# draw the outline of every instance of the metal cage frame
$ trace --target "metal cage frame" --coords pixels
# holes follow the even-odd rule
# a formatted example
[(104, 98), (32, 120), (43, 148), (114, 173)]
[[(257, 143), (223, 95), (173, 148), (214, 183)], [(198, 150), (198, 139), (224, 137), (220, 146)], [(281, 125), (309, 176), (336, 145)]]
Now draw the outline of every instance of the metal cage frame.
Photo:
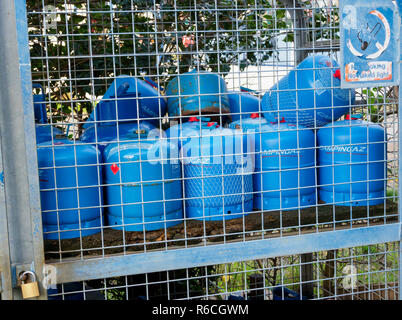
[[(24, 270), (31, 270), (36, 272), (40, 285), (51, 278), (58, 283), (62, 283), (180, 269), (289, 255), (303, 254), (306, 260), (311, 252), (322, 251), (392, 242), (402, 242), (402, 207), (398, 206), (399, 223), (397, 223), (312, 233), (231, 243), (222, 243), (204, 246), (197, 246), (132, 254), (126, 253), (87, 259), (65, 259), (60, 262), (46, 263), (45, 258), (39, 192), (39, 186), (33, 110), (30, 54), (28, 49), (27, 16), (25, 0), (0, 1), (0, 62), (0, 96), (1, 108), (0, 126), (1, 132), (0, 171), (4, 173), (4, 179), (0, 184), (0, 289), (2, 299), (21, 299), (21, 293), (17, 283), (17, 275)], [(399, 293), (402, 285), (402, 246), (399, 246)], [(399, 158), (402, 158), (402, 139), (399, 139)], [(399, 132), (402, 132), (402, 116), (399, 112)], [(47, 299), (46, 290), (42, 290), (39, 299)], [(304, 42), (302, 33), (297, 33), (297, 41)], [(399, 87), (399, 106), (402, 102), (402, 88)], [(398, 166), (398, 177), (402, 176), (402, 167)], [(398, 185), (398, 195), (402, 194), (402, 184)], [(402, 56), (399, 66), (402, 73)], [(293, 20), (298, 18), (291, 12)], [(302, 55), (296, 59), (301, 60)], [(286, 2), (295, 3), (291, 0)]]

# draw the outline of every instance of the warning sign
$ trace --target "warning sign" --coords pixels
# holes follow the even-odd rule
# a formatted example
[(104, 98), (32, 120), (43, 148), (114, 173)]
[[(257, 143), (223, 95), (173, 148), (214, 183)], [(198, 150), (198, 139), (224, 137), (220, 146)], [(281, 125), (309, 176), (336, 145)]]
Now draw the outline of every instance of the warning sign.
[(341, 20), (340, 24), (341, 34), (341, 86), (346, 88), (397, 84), (399, 77), (399, 72), (398, 63), (400, 47), (399, 46), (399, 21), (397, 15), (397, 10), (392, 1), (384, 0), (380, 0), (370, 3), (366, 0), (344, 0), (340, 2), (341, 8)]

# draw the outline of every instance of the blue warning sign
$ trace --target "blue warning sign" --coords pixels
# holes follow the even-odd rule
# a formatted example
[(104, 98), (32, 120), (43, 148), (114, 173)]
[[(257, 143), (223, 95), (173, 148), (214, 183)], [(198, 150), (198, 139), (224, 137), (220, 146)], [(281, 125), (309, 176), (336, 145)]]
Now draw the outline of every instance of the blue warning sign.
[(400, 49), (399, 42), (400, 22), (398, 14), (398, 10), (393, 1), (387, 0), (366, 1), (356, 0), (344, 0), (340, 2), (341, 60), (341, 86), (345, 88), (367, 87), (372, 86), (395, 85), (399, 83), (399, 55)]

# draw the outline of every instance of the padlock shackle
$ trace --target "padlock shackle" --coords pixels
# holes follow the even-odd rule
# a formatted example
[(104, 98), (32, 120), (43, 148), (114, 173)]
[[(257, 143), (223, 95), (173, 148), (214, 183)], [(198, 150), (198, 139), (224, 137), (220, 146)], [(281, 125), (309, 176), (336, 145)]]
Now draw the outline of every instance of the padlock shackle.
[(30, 274), (32, 277), (32, 282), (36, 282), (36, 274), (34, 272), (30, 271), (24, 271), (19, 277), (20, 281), (23, 283), (22, 277), (23, 278), (26, 274)]

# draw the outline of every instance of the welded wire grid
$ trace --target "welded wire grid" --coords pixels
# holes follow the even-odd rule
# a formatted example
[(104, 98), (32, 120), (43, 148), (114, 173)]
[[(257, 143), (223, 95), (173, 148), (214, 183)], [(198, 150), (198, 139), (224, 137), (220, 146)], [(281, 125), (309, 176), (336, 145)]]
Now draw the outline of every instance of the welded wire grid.
[[(33, 83), (40, 83), (44, 89), (48, 122), (37, 126), (61, 130), (71, 143), (69, 152), (74, 154), (73, 163), (56, 165), (54, 161), (38, 170), (56, 171), (61, 168), (72, 168), (73, 186), (63, 187), (64, 176), (49, 175), (54, 181), (48, 187), (41, 185), (41, 195), (53, 194), (54, 203), (48, 205), (42, 197), (43, 218), (49, 213), (57, 216), (56, 231), (46, 231), (47, 235), (55, 235), (55, 240), (45, 240), (46, 258), (62, 260), (66, 257), (81, 257), (131, 251), (145, 251), (160, 248), (168, 249), (290, 235), (396, 222), (398, 194), (398, 97), (396, 88), (384, 87), (356, 90), (356, 99), (353, 105), (349, 94), (349, 113), (363, 115), (363, 119), (377, 123), (385, 129), (383, 144), (387, 155), (384, 176), (384, 205), (355, 206), (350, 203), (323, 203), (319, 198), (317, 156), (314, 164), (302, 169), (300, 156), (296, 168), (285, 168), (283, 156), (279, 156), (279, 167), (269, 170), (281, 174), (288, 170), (312, 169), (316, 174), (315, 194), (318, 202), (308, 206), (297, 205), (285, 211), (282, 207), (263, 211), (246, 209), (246, 202), (258, 192), (246, 188), (246, 181), (252, 174), (243, 167), (235, 172), (227, 172), (224, 161), (219, 160), (215, 172), (206, 178), (207, 165), (201, 168), (201, 191), (191, 193), (186, 189), (195, 178), (184, 175), (188, 170), (183, 154), (164, 152), (161, 142), (157, 159), (175, 161), (174, 168), (179, 168), (181, 176), (171, 175), (172, 166), (160, 165), (153, 166), (160, 176), (149, 177), (149, 161), (142, 153), (138, 159), (121, 155), (128, 141), (118, 132), (124, 123), (141, 124), (148, 120), (156, 120), (157, 136), (166, 137), (164, 130), (175, 124), (182, 124), (194, 115), (205, 116), (225, 128), (230, 122), (223, 102), (229, 91), (239, 93), (247, 88), (254, 97), (260, 98), (308, 55), (324, 54), (339, 61), (339, 11), (336, 1), (174, 1), (74, 1), (27, 1), (28, 21)], [(205, 70), (221, 76), (228, 89), (219, 87), (216, 94), (220, 103), (206, 114), (201, 108), (190, 114), (174, 116), (162, 112), (162, 101), (158, 102), (158, 116), (115, 121), (115, 137), (105, 142), (99, 134), (108, 121), (99, 117), (94, 111), (108, 88), (114, 83), (114, 93), (119, 89), (114, 80), (121, 75), (127, 75), (153, 84), (159, 98), (196, 97), (199, 103), (205, 94), (166, 95), (167, 85), (174, 77), (195, 69), (198, 76)], [(214, 222), (188, 218), (186, 204), (190, 200), (202, 202), (204, 214), (210, 201), (221, 197), (223, 185), (227, 199), (240, 198), (240, 217), (233, 220), (222, 219)], [(118, 158), (110, 163), (101, 152), (89, 163), (78, 161), (77, 156), (83, 146), (95, 145), (100, 148), (116, 142)], [(142, 219), (157, 210), (148, 206), (162, 204), (161, 220), (146, 224), (124, 220), (124, 210), (134, 204), (139, 205)], [(73, 228), (79, 233), (73, 239), (63, 239), (61, 214), (75, 210), (81, 221)], [(213, 158), (221, 159), (223, 151), (227, 156), (247, 155), (253, 159), (264, 151), (245, 152), (243, 144), (240, 151), (219, 150)], [(51, 150), (50, 156), (54, 159), (57, 148), (66, 147), (54, 136), (44, 145), (38, 145), (38, 149)], [(158, 141), (158, 137), (148, 140), (135, 131), (128, 139), (140, 148)], [(120, 231), (108, 225), (108, 214), (113, 208), (121, 213)], [(90, 167), (97, 167), (95, 182), (89, 185), (79, 173)], [(124, 176), (123, 166), (129, 164), (140, 166), (140, 177)], [(97, 227), (84, 227), (87, 211), (102, 219)], [(80, 142), (85, 126), (94, 127), (94, 142)], [(182, 205), (183, 217), (166, 218), (173, 203)], [(138, 110), (152, 98), (137, 93), (132, 106)], [(296, 154), (304, 150), (299, 144), (303, 131), (312, 130), (316, 133), (319, 128), (296, 128), (298, 144)], [(67, 192), (76, 199), (76, 206), (58, 205)], [(118, 104), (126, 98), (112, 96), (101, 103), (112, 102), (118, 115)], [(178, 180), (182, 190), (172, 196), (171, 184)], [(149, 184), (162, 186), (152, 200)], [(146, 227), (162, 221), (161, 229), (147, 232)], [(81, 205), (88, 195), (96, 201), (90, 205)], [(265, 278), (271, 267), (263, 264), (260, 268)], [(105, 177), (112, 171), (116, 181), (109, 183)], [(124, 193), (129, 188), (139, 190), (131, 197)], [(280, 260), (280, 275), (284, 277), (285, 262)], [(296, 189), (299, 195), (302, 190), (299, 173)], [(211, 177), (218, 178), (219, 183), (208, 186)], [(316, 135), (312, 149), (318, 152), (319, 147)], [(94, 229), (100, 231), (86, 237), (84, 232)], [(182, 277), (189, 286), (189, 269)], [(224, 292), (228, 294), (227, 282), (220, 282)], [(326, 89), (335, 90), (333, 79)], [(111, 191), (119, 201), (111, 203)], [(276, 188), (281, 198), (285, 187)], [(324, 297), (323, 287), (319, 287), (319, 297)], [(256, 134), (263, 134), (265, 129), (260, 126)], [(136, 225), (140, 227), (136, 231), (126, 231)], [(234, 182), (240, 176), (240, 189)], [(224, 201), (222, 210), (216, 217), (226, 211)], [(254, 173), (268, 173), (263, 168)], [(80, 189), (90, 193), (80, 196)], [(249, 273), (244, 270), (239, 273), (244, 277)], [(221, 275), (231, 276), (227, 269)], [(167, 226), (173, 220), (179, 224)], [(210, 280), (204, 275), (201, 282)], [(246, 288), (238, 288), (243, 295)], [(358, 259), (350, 253), (349, 259)], [(368, 271), (369, 279), (375, 273)], [(315, 264), (326, 263), (318, 259)], [(370, 261), (372, 254), (364, 257)], [(340, 296), (339, 291), (330, 295)], [(216, 295), (210, 291), (207, 297)], [(263, 111), (260, 100), (259, 111)]]
[[(326, 300), (398, 300), (398, 265), (399, 247), (398, 243), (383, 243), (374, 245), (333, 250), (313, 253), (311, 261), (305, 262), (300, 255), (285, 256), (251, 261), (241, 261), (228, 264), (201, 266), (194, 268), (124, 276), (120, 277), (61, 284), (48, 292), (49, 299), (72, 300), (195, 300), (298, 300), (303, 299)], [(308, 279), (304, 278), (302, 268), (310, 267), (311, 275)]]

